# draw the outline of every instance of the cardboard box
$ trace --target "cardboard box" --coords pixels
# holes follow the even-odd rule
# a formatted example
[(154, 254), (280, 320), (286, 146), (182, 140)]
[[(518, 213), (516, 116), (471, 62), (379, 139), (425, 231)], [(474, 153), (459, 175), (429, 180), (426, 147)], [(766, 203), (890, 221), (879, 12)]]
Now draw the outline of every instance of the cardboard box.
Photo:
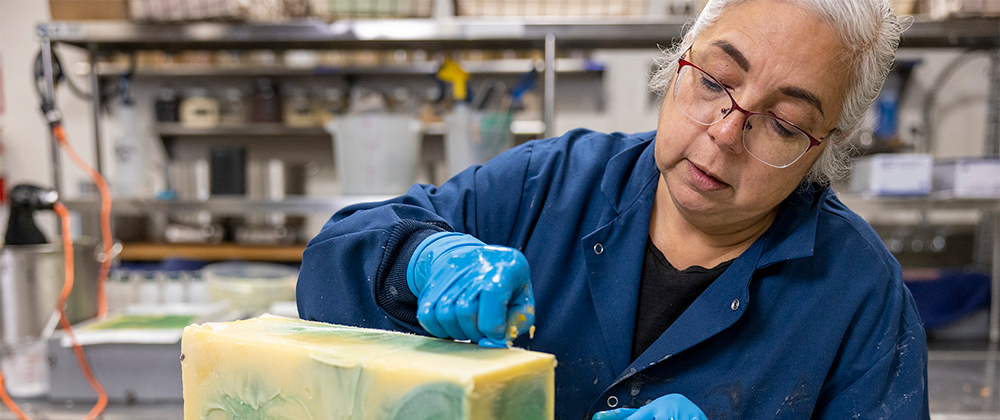
[(49, 0), (49, 5), (51, 20), (56, 21), (89, 20), (127, 20), (129, 16), (128, 9), (128, 0)]
[(311, 12), (311, 0), (173, 0), (169, 1), (161, 0), (128, 0), (131, 19), (137, 21), (162, 22), (176, 22), (214, 20), (231, 20), (261, 22), (276, 22), (295, 18), (308, 17)]
[(933, 174), (933, 187), (934, 191), (962, 198), (993, 198), (1000, 197), (1000, 159), (992, 158), (958, 158), (956, 159), (942, 160), (935, 162)]
[(926, 195), (931, 191), (932, 181), (933, 159), (930, 154), (878, 154), (861, 158), (855, 162), (850, 184), (853, 193), (875, 196), (895, 196)]

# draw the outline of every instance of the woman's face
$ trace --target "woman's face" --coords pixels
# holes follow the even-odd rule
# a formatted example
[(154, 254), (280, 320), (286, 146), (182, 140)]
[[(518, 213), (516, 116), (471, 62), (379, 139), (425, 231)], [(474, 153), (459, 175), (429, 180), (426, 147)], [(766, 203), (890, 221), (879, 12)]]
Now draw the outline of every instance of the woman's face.
[[(788, 2), (769, 0), (754, 0), (732, 6), (725, 10), (715, 24), (701, 33), (685, 57), (726, 86), (739, 106), (747, 110), (769, 114), (788, 120), (816, 138), (824, 138), (838, 123), (848, 76), (843, 59), (847, 55), (832, 27), (807, 10)], [(736, 111), (709, 127), (693, 121), (674, 105), (671, 85), (660, 110), (655, 150), (656, 162), (672, 203), (685, 218), (704, 228), (724, 231), (744, 228), (769, 215), (797, 186), (825, 147), (825, 142), (811, 149), (791, 166), (779, 169), (764, 164), (748, 153), (741, 142), (746, 115)]]

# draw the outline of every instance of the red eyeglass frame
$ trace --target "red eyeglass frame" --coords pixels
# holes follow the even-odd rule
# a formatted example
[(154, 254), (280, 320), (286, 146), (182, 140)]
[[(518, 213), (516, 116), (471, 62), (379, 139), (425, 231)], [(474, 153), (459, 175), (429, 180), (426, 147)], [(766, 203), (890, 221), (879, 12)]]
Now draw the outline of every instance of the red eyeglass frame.
[[(676, 75), (679, 75), (681, 70), (684, 66), (690, 66), (700, 71), (709, 77), (720, 86), (724, 87), (724, 90), (730, 99), (732, 104), (732, 108), (726, 111), (722, 118), (723, 120), (730, 115), (735, 109), (749, 117), (753, 115), (761, 115), (774, 118), (797, 129), (808, 137), (810, 141), (810, 145), (803, 153), (803, 155), (812, 148), (821, 144), (822, 140), (825, 140), (829, 135), (822, 137), (818, 139), (814, 137), (805, 130), (785, 120), (773, 115), (757, 112), (747, 110), (739, 106), (723, 83), (719, 82), (716, 78), (706, 71), (682, 57), (678, 61), (678, 66)], [(679, 79), (675, 77), (675, 84)]]

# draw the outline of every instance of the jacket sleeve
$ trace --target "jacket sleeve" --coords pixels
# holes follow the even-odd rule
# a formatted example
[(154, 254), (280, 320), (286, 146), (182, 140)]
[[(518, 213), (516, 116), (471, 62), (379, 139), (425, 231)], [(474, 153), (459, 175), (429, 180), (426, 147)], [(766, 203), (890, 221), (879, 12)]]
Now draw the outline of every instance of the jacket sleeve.
[(828, 420), (861, 418), (859, 419), (906, 420), (914, 419), (930, 420), (927, 387), (927, 352), (925, 332), (920, 322), (907, 322), (904, 315), (900, 328), (900, 333), (895, 343), (859, 378), (818, 410), (814, 418)]
[(506, 245), (517, 218), (525, 178), (534, 143), (530, 142), (502, 154), (484, 165), (471, 167), (444, 183), (440, 188), (429, 185), (414, 185), (402, 196), (383, 202), (354, 205), (337, 212), (324, 226), (319, 234), (310, 241), (304, 253), (296, 290), (299, 315), (304, 319), (356, 326), (423, 333), (415, 317), (416, 299), (406, 286), (405, 269), (411, 255), (421, 240), (438, 231), (457, 231), (475, 236), (487, 243)]

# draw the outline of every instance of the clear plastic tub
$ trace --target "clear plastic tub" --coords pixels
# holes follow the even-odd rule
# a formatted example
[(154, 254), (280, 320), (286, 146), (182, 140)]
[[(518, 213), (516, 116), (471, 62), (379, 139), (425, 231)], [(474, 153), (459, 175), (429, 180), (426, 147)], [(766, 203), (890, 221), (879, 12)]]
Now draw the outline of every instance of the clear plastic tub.
[(421, 122), (412, 116), (381, 113), (362, 113), (348, 115), (330, 121), (325, 128), (333, 134), (335, 164), (342, 194), (399, 194), (405, 192), (415, 181), (421, 136)]
[(298, 270), (284, 265), (266, 263), (244, 262), (225, 262), (205, 266), (202, 271), (209, 300), (214, 301), (228, 300), (232, 309), (245, 312), (251, 315), (266, 311), (274, 301), (293, 301), (295, 297), (295, 285), (297, 280)]

